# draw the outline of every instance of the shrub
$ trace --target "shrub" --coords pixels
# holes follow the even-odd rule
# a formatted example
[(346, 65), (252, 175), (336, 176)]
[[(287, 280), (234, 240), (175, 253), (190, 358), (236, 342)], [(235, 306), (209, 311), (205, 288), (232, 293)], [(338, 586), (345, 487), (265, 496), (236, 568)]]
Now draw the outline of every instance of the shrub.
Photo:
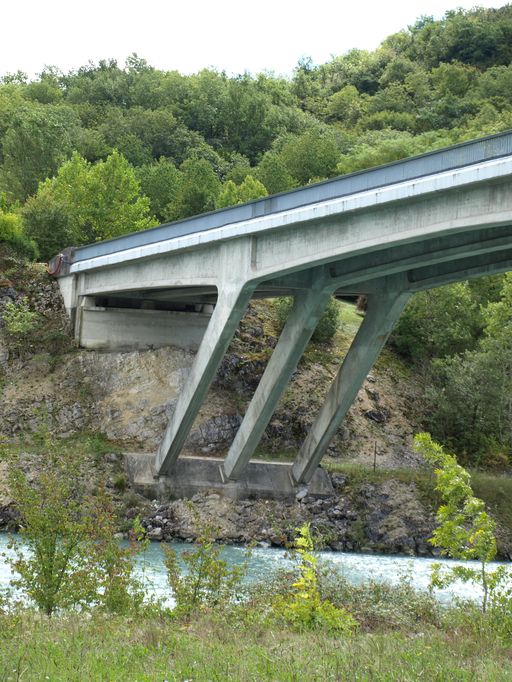
[(295, 541), (295, 546), (298, 558), (298, 577), (292, 585), (291, 590), (275, 599), (273, 607), (274, 613), (298, 629), (309, 629), (322, 628), (349, 636), (357, 627), (357, 622), (350, 613), (343, 608), (336, 606), (328, 599), (322, 599), (318, 586), (317, 560), (313, 552), (314, 547), (309, 524), (304, 524), (298, 531), (298, 536)]
[(26, 338), (29, 334), (35, 330), (38, 324), (39, 317), (38, 313), (30, 309), (27, 298), (24, 298), (15, 302), (10, 302), (6, 303), (2, 311), (1, 316), (9, 334), (16, 337)]
[(96, 594), (88, 568), (85, 548), (87, 528), (81, 509), (82, 493), (72, 470), (68, 470), (61, 458), (50, 453), (35, 480), (30, 481), (20, 465), (15, 466), (10, 474), (10, 488), (22, 517), (21, 535), (29, 549), (29, 553), (24, 552), (21, 543), (14, 541), (15, 557), (10, 565), (19, 576), (13, 581), (40, 609), (50, 616), (58, 609), (90, 602)]
[(437, 480), (436, 490), (440, 493), (443, 501), (437, 512), (436, 518), (438, 525), (430, 541), (436, 547), (440, 548), (442, 554), (456, 559), (467, 560), (472, 559), (480, 562), (480, 568), (476, 569), (471, 566), (457, 566), (444, 570), (440, 564), (434, 565), (431, 579), (432, 587), (444, 587), (458, 579), (467, 582), (472, 582), (479, 585), (483, 590), (482, 611), (486, 612), (489, 605), (494, 609), (504, 610), (504, 615), (510, 616), (512, 605), (512, 574), (502, 566), (490, 572), (488, 565), (496, 556), (495, 521), (486, 513), (484, 501), (474, 496), (470, 483), (470, 474), (458, 464), (456, 458), (448, 453), (426, 433), (415, 436), (415, 447), (429, 463), (437, 467), (435, 473)]
[(24, 592), (40, 610), (50, 617), (58, 610), (78, 606), (99, 605), (109, 611), (125, 612), (141, 604), (143, 594), (131, 577), (135, 547), (129, 550), (121, 548), (115, 536), (115, 519), (111, 501), (104, 486), (100, 486), (95, 496), (88, 494), (84, 484), (83, 463), (75, 451), (62, 454), (56, 452), (50, 437), (46, 437), (48, 450), (34, 468), (38, 473), (30, 479), (18, 460), (11, 462), (9, 485), (22, 519), (20, 532), (25, 544), (13, 540), (14, 556), (11, 561), (11, 567), (17, 575), (13, 584)]
[[(333, 296), (329, 301), (312, 336), (313, 341), (321, 343), (325, 343), (331, 340), (338, 330), (340, 323), (340, 311), (339, 304)], [(275, 306), (277, 311), (278, 323), (282, 329), (290, 312), (293, 306), (293, 297), (282, 297), (275, 300)]]
[(319, 588), (323, 598), (328, 599), (337, 606), (342, 605), (353, 614), (363, 627), (374, 630), (402, 629), (409, 631), (420, 623), (438, 625), (440, 620), (441, 612), (439, 603), (432, 594), (415, 589), (409, 576), (402, 576), (398, 584), (394, 585), (374, 580), (355, 585), (350, 583), (336, 570), (326, 567), (319, 567)]
[(32, 260), (36, 259), (38, 255), (38, 250), (35, 242), (25, 235), (20, 217), (14, 213), (5, 213), (0, 208), (0, 243), (6, 243), (14, 252), (27, 259)]
[(94, 497), (89, 498), (86, 514), (87, 524), (87, 561), (95, 581), (95, 603), (110, 613), (128, 613), (141, 608), (144, 597), (143, 585), (133, 576), (134, 558), (142, 546), (138, 543), (142, 535), (136, 530), (139, 526), (137, 518), (131, 537), (131, 544), (127, 547), (122, 547), (116, 536), (116, 517), (111, 496), (107, 492), (106, 485), (102, 481)]
[(196, 522), (200, 527), (194, 550), (183, 552), (182, 556), (187, 568), (187, 573), (181, 574), (177, 552), (172, 547), (164, 547), (165, 558), (168, 580), (174, 594), (178, 614), (188, 615), (201, 607), (215, 607), (226, 604), (236, 599), (240, 590), (242, 580), (246, 571), (246, 565), (229, 567), (226, 561), (221, 558), (223, 546), (214, 542), (215, 534), (213, 526), (201, 524), (196, 513)]

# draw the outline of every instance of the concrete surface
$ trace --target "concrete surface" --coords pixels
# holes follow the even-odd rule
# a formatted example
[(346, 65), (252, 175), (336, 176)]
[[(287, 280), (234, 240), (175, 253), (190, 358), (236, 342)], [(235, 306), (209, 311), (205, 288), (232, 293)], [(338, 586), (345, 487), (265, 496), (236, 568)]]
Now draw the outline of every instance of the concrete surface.
[(222, 460), (202, 457), (181, 457), (176, 462), (171, 476), (156, 476), (154, 464), (155, 459), (153, 454), (130, 453), (125, 455), (127, 473), (136, 491), (151, 499), (167, 500), (191, 497), (198, 492), (213, 490), (224, 496), (234, 499), (257, 497), (276, 499), (291, 499), (306, 494), (317, 497), (328, 497), (334, 493), (328, 474), (322, 468), (317, 468), (308, 486), (293, 484), (291, 477), (291, 463), (283, 463), (256, 461), (249, 462), (243, 475), (236, 481), (227, 481), (222, 477), (221, 468)]

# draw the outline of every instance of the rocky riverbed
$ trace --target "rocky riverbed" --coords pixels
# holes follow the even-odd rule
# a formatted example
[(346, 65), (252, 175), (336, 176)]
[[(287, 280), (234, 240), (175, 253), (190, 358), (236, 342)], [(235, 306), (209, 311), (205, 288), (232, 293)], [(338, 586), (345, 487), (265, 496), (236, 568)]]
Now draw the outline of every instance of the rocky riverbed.
[(196, 538), (201, 527), (210, 526), (214, 531), (216, 538), (226, 543), (257, 543), (264, 546), (284, 547), (295, 537), (297, 527), (306, 522), (310, 522), (314, 534), (324, 547), (340, 551), (355, 551), (428, 555), (433, 553), (428, 540), (435, 525), (432, 510), (420, 501), (415, 483), (405, 484), (395, 480), (388, 480), (378, 484), (363, 483), (357, 490), (348, 487), (345, 475), (333, 475), (336, 495), (323, 499), (315, 499), (307, 496), (301, 500), (284, 502), (273, 500), (251, 499), (235, 501), (221, 496), (216, 492), (195, 495), (190, 501), (178, 500), (160, 506), (142, 521), (149, 538), (156, 540), (192, 540)]

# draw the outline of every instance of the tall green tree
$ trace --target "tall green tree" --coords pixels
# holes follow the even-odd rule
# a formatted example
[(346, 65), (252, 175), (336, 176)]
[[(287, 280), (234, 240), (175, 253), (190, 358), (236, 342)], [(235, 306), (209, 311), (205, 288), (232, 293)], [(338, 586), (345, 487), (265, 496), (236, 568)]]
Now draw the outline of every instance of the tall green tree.
[(80, 133), (80, 121), (74, 110), (66, 106), (27, 104), (16, 111), (2, 141), (2, 154), (3, 158), (2, 183), (7, 191), (16, 199), (23, 201), (29, 196), (35, 193), (39, 182), (53, 175), (62, 163), (70, 156), (78, 141)]
[(261, 182), (248, 174), (240, 185), (236, 185), (233, 181), (229, 180), (224, 184), (216, 200), (216, 208), (221, 208), (237, 204), (244, 203), (249, 201), (267, 196), (267, 190)]
[(180, 183), (177, 190), (176, 195), (167, 208), (169, 219), (174, 220), (195, 215), (214, 209), (216, 200), (219, 193), (221, 184), (210, 163), (204, 158), (195, 159), (191, 158), (186, 160), (180, 167), (182, 174)]
[(430, 358), (447, 356), (474, 348), (482, 328), (482, 319), (479, 307), (473, 298), (471, 290), (466, 281), (416, 294), (411, 300), (397, 324), (391, 338), (391, 342), (398, 351), (420, 361)]
[(168, 219), (168, 205), (172, 203), (176, 198), (179, 186), (182, 180), (182, 174), (172, 162), (162, 156), (156, 163), (146, 164), (135, 169), (136, 176), (140, 184), (142, 193), (149, 198), (151, 211), (162, 223)]
[(500, 301), (490, 303), (482, 309), (484, 331), (475, 348), (462, 353), (434, 360), (431, 372), (431, 384), (427, 392), (430, 427), (437, 437), (447, 443), (468, 461), (482, 465), (506, 467), (511, 459), (512, 451), (512, 274), (507, 274), (504, 279)]
[(49, 258), (58, 250), (71, 245), (77, 246), (118, 236), (150, 227), (156, 222), (150, 213), (148, 198), (140, 194), (140, 189), (134, 170), (123, 156), (114, 151), (106, 160), (91, 164), (78, 154), (62, 165), (55, 177), (47, 180), (40, 185), (37, 195), (25, 205), (23, 215), (26, 232), (40, 246), (42, 258)]

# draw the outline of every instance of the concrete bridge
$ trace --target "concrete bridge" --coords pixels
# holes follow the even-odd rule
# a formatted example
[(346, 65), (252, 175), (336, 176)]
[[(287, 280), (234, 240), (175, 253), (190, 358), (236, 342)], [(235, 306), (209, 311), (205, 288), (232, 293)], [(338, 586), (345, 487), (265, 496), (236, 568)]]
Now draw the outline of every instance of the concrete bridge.
[[(331, 438), (342, 421), (409, 297), (414, 292), (469, 278), (512, 270), (512, 131), (477, 140), (237, 206), (76, 249), (68, 249), (54, 258), (49, 267), (58, 278), (67, 310), (74, 321), (76, 338), (82, 346), (112, 348), (170, 344), (199, 348), (195, 360), (157, 453), (146, 460), (156, 478), (190, 476), (190, 462), (180, 465), (178, 457), (218, 367), (251, 298), (293, 295), (295, 303), (229, 452), (219, 468), (217, 486), (237, 487), (234, 481), (248, 481), (248, 463), (331, 295), (365, 294), (369, 303), (366, 315), (294, 463), (286, 470), (293, 487), (310, 484)], [(211, 478), (211, 468), (196, 475)]]

